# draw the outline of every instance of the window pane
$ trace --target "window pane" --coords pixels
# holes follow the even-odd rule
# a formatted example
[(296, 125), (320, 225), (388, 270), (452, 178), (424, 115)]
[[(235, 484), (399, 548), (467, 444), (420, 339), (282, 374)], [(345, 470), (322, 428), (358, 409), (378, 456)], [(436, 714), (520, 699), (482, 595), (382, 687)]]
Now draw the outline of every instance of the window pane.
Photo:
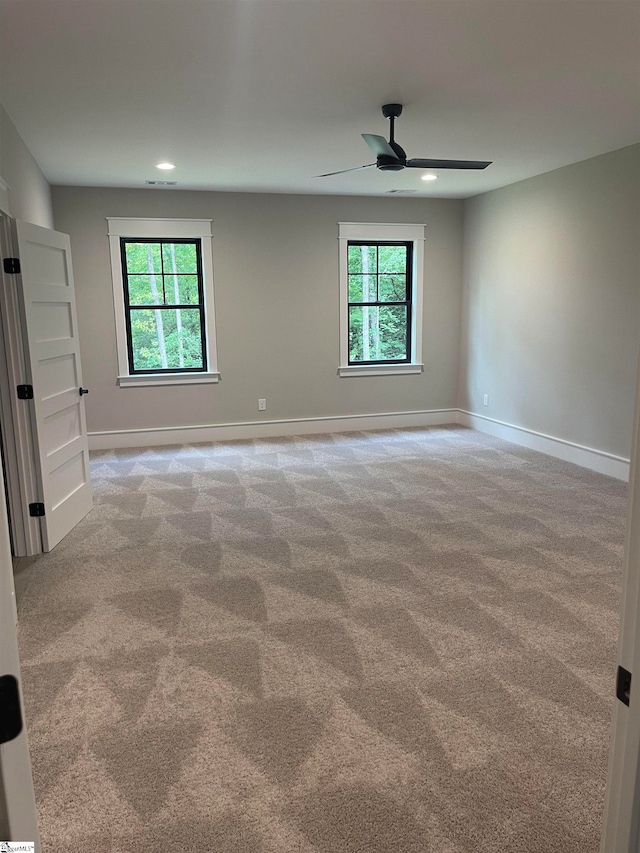
[(349, 302), (373, 302), (377, 301), (376, 288), (376, 275), (349, 275)]
[(376, 262), (376, 246), (370, 246), (348, 245), (348, 273), (365, 273), (369, 272), (374, 273), (377, 271)]
[(379, 246), (379, 273), (406, 273), (406, 269), (407, 247), (403, 245), (401, 246)]
[(138, 305), (163, 304), (162, 276), (157, 276), (129, 275), (128, 282), (129, 301), (130, 305)]
[(351, 306), (349, 310), (349, 356), (351, 362), (383, 361), (388, 360), (394, 361), (407, 359), (407, 321), (408, 313), (407, 306), (369, 307)]
[(398, 274), (396, 275), (381, 275), (379, 278), (379, 301), (403, 301), (407, 299), (406, 286), (406, 278), (402, 275)]
[(381, 358), (386, 359), (406, 359), (410, 355), (407, 351), (407, 323), (408, 311), (407, 306), (390, 306), (379, 308), (379, 335)]
[(142, 243), (128, 242), (125, 244), (126, 250), (126, 265), (128, 273), (151, 273), (149, 272), (161, 273), (161, 256), (159, 243)]
[(172, 368), (203, 368), (203, 360), (200, 321), (200, 311), (196, 309), (178, 309), (163, 312), (166, 316), (164, 321), (168, 366)]
[(167, 304), (198, 304), (199, 300), (198, 285), (198, 276), (179, 275), (165, 275), (165, 291)]
[(364, 355), (363, 338), (362, 334), (363, 330), (363, 312), (372, 310), (358, 307), (349, 307), (349, 358), (350, 362), (364, 361)]
[(131, 334), (132, 340), (134, 369), (141, 370), (159, 369), (163, 367), (156, 323), (156, 316), (165, 313), (160, 311), (146, 310), (132, 310), (130, 314), (131, 320)]
[(171, 272), (196, 274), (197, 270), (197, 265), (196, 246), (192, 243), (164, 243), (162, 247), (165, 274)]
[(134, 370), (153, 370), (189, 368), (200, 368), (204, 367), (200, 326), (200, 311), (195, 309), (158, 310), (147, 309), (134, 309), (130, 312)]

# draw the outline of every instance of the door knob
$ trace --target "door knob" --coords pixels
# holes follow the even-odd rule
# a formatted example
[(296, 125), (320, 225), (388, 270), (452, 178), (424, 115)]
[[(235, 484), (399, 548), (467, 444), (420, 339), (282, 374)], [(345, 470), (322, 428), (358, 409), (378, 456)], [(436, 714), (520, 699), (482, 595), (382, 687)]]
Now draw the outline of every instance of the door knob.
[(89, 390), (81, 387), (80, 386), (79, 391), (80, 396), (84, 395), (89, 393)]

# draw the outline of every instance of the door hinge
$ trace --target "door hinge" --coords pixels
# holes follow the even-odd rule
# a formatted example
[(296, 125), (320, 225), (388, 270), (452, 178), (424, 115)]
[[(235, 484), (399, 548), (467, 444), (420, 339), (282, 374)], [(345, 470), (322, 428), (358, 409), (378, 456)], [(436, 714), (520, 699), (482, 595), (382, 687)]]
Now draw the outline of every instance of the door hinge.
[(45, 516), (45, 508), (44, 503), (38, 502), (33, 503), (29, 504), (29, 513), (31, 517), (41, 517)]
[(17, 737), (22, 732), (23, 724), (18, 685), (17, 679), (12, 675), (5, 675), (0, 678), (0, 744), (5, 743)]
[(17, 385), (17, 393), (18, 399), (27, 400), (34, 399), (34, 395), (33, 386), (29, 384)]
[(3, 266), (5, 274), (21, 274), (20, 258), (8, 257), (3, 259)]
[(632, 674), (621, 666), (618, 666), (616, 684), (616, 696), (621, 702), (627, 706), (629, 706), (630, 700), (630, 693)]

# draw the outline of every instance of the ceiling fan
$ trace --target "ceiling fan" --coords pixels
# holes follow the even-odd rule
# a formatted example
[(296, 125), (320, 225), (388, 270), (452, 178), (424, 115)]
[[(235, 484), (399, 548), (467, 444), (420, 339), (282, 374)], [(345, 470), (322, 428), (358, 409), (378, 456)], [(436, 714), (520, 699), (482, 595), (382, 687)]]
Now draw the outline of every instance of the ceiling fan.
[(362, 134), (363, 138), (377, 158), (375, 163), (316, 176), (325, 177), (341, 174), (352, 171), (376, 167), (383, 171), (399, 171), (405, 168), (434, 169), (455, 169), (478, 170), (485, 169), (493, 161), (444, 160), (415, 158), (407, 159), (405, 151), (394, 139), (394, 120), (401, 115), (403, 108), (402, 104), (387, 104), (382, 106), (382, 115), (390, 121), (390, 138), (388, 142), (382, 136), (370, 134)]

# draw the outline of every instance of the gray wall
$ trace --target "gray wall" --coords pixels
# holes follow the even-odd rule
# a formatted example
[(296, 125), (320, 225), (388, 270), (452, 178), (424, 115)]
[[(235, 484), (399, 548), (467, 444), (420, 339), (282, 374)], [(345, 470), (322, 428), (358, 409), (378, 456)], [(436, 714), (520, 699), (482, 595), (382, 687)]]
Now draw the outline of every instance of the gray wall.
[[(53, 187), (55, 228), (71, 235), (85, 385), (91, 389), (87, 405), (88, 431), (223, 423), (423, 410), (456, 407), (462, 260), (462, 201), (454, 200), (397, 199), (140, 190)], [(213, 218), (214, 281), (221, 381), (218, 385), (120, 389), (116, 384), (117, 368), (106, 216)], [(422, 375), (355, 378), (340, 378), (336, 375), (339, 354), (338, 221), (408, 222), (426, 223), (423, 355), (426, 369)], [(257, 397), (267, 398), (267, 413), (257, 413)]]
[(15, 218), (52, 228), (53, 224), (51, 189), (44, 175), (4, 109), (0, 104), (0, 176), (9, 186), (9, 198), (10, 214)]
[[(626, 457), (630, 454), (640, 319), (640, 144), (548, 173), (466, 201), (464, 208), (464, 273), (459, 396), (460, 408), (559, 438)], [(489, 394), (489, 408), (483, 406), (483, 394)]]

